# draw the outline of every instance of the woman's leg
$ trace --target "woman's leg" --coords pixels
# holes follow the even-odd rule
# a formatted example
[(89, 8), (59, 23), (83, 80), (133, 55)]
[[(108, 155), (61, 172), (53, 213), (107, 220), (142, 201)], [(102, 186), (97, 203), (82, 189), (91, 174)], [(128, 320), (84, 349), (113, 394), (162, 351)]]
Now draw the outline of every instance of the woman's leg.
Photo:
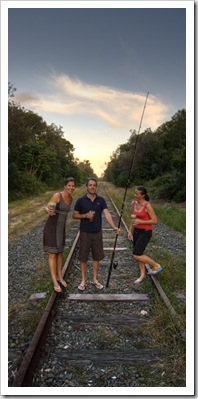
[(58, 280), (62, 280), (62, 253), (58, 253), (57, 255), (56, 270), (57, 278)]
[(146, 271), (145, 264), (142, 262), (138, 262), (140, 270), (140, 277), (143, 278), (146, 276)]
[[(142, 231), (142, 232), (136, 229), (134, 229), (134, 247), (133, 256), (135, 260), (137, 260), (141, 268), (140, 271), (143, 272), (145, 267), (144, 265), (144, 269), (141, 264), (149, 264), (152, 268), (153, 266), (154, 271), (158, 270), (161, 266), (156, 262), (152, 259), (146, 255), (144, 255), (144, 251), (147, 245), (150, 240), (152, 235), (152, 231)], [(142, 255), (138, 255), (139, 252)]]
[(147, 263), (151, 266), (152, 266), (154, 270), (158, 270), (161, 267), (160, 264), (156, 263), (156, 262), (146, 255), (133, 255), (134, 257), (138, 262), (146, 264)]
[(51, 277), (51, 278), (54, 286), (60, 293), (61, 289), (59, 291), (59, 285), (57, 281), (56, 273), (57, 261), (57, 255), (53, 253), (49, 253), (48, 256), (48, 261)]
[(60, 281), (65, 288), (67, 287), (67, 283), (64, 280), (62, 274), (62, 253), (58, 253), (57, 255), (56, 270), (57, 276), (57, 280)]
[[(146, 247), (151, 238), (153, 232), (149, 231), (143, 231), (136, 229), (134, 229), (134, 251), (133, 256), (136, 261), (138, 261), (139, 266), (140, 270), (140, 276), (134, 283), (134, 284), (138, 284), (142, 282), (144, 279), (146, 275), (146, 270), (145, 265), (146, 263), (153, 267), (153, 271), (152, 269), (153, 274), (159, 269), (162, 267), (152, 259), (146, 255), (143, 254)], [(137, 253), (139, 253), (142, 255), (137, 255)]]
[(135, 285), (137, 285), (143, 282), (146, 276), (146, 272), (145, 265), (143, 262), (138, 261), (138, 263), (140, 271), (140, 277), (136, 280), (134, 282)]

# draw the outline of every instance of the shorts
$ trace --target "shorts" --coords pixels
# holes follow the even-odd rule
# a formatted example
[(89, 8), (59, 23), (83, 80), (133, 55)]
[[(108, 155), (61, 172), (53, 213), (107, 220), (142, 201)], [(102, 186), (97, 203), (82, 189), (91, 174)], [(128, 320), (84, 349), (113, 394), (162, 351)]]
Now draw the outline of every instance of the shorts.
[(87, 262), (89, 255), (91, 250), (93, 260), (98, 261), (102, 260), (104, 258), (103, 243), (102, 235), (102, 231), (98, 231), (100, 232), (91, 232), (89, 233), (85, 232), (81, 232), (80, 235), (80, 244), (78, 258), (81, 262)]
[(142, 229), (134, 228), (133, 235), (133, 255), (143, 255), (145, 249), (152, 236), (152, 230), (148, 230)]

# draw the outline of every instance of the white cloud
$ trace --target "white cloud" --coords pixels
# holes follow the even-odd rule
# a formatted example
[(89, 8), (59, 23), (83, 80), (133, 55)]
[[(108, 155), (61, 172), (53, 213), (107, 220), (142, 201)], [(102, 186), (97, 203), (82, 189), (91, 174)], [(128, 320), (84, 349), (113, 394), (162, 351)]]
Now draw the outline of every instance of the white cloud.
[[(121, 144), (127, 141), (130, 135), (130, 129), (138, 131), (141, 118), (146, 97), (146, 93), (133, 93), (106, 86), (92, 85), (88, 84), (77, 79), (72, 79), (68, 76), (64, 74), (54, 74), (46, 78), (42, 78), (40, 85), (42, 88), (42, 93), (20, 93), (14, 97), (15, 101), (20, 102), (22, 106), (32, 110), (42, 116), (49, 123), (54, 123), (62, 126), (65, 132), (65, 138), (72, 142), (75, 148), (75, 156), (82, 160), (89, 159), (94, 170), (99, 176), (103, 171), (113, 152)], [(167, 105), (160, 101), (156, 96), (149, 94), (140, 133), (147, 128), (154, 130), (163, 123), (170, 118), (170, 111)]]
[[(36, 96), (31, 93), (21, 93), (15, 97), (17, 101), (21, 102), (27, 106), (37, 109), (41, 112), (45, 112), (67, 115), (85, 115), (99, 118), (108, 125), (116, 129), (125, 128), (129, 129), (130, 127), (137, 130), (139, 125), (140, 120), (145, 100), (145, 94), (131, 93), (106, 86), (92, 85), (88, 84), (77, 79), (72, 79), (68, 76), (64, 74), (58, 75), (53, 74), (48, 79), (48, 93), (51, 87), (51, 94), (38, 94)], [(147, 110), (144, 117), (144, 126), (155, 129), (164, 121), (169, 111), (167, 105), (162, 103), (159, 99), (152, 95), (149, 95), (147, 103)]]

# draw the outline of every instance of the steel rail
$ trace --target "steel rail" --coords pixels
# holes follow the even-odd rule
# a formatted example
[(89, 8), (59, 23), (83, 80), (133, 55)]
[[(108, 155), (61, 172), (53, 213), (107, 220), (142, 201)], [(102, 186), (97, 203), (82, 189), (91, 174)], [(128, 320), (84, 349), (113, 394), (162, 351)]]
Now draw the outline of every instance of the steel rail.
[[(57, 294), (54, 290), (50, 297), (36, 330), (31, 341), (27, 351), (19, 368), (13, 383), (13, 387), (30, 387), (33, 378), (33, 374), (36, 368), (40, 355), (42, 346), (44, 345), (48, 332), (53, 320), (53, 308), (55, 304), (57, 298)], [(80, 233), (78, 229), (78, 232), (73, 243), (62, 271), (63, 277), (67, 276), (69, 272), (75, 254), (79, 239)]]
[[(15, 387), (27, 387), (31, 386), (31, 385), (41, 352), (41, 351), (46, 339), (53, 320), (53, 308), (56, 302), (57, 297), (57, 293), (53, 291), (48, 302), (35, 332), (26, 353), (18, 370), (12, 386)], [(73, 259), (74, 259), (77, 247), (79, 241), (80, 231), (78, 230), (77, 234), (74, 240), (71, 248), (65, 263), (62, 271), (63, 277), (67, 276), (72, 265)], [(159, 293), (165, 304), (168, 308), (171, 315), (175, 317), (177, 315), (170, 302), (163, 290), (159, 282), (156, 277), (152, 276), (151, 277)], [(119, 217), (120, 217), (120, 213), (114, 202), (105, 188), (106, 195), (107, 195)], [(127, 232), (128, 230), (126, 223), (121, 216), (121, 221)], [(148, 271), (150, 266), (146, 265)], [(184, 336), (183, 332), (182, 334), (183, 338)]]
[[(156, 288), (165, 304), (169, 311), (171, 315), (171, 316), (176, 317), (177, 315), (176, 311), (175, 310), (171, 304), (167, 296), (161, 286), (159, 282), (155, 276), (150, 276), (154, 283)], [(114, 202), (110, 196), (107, 190), (105, 188), (105, 191), (108, 197), (115, 209), (121, 219), (122, 223), (124, 226), (127, 232), (128, 232), (128, 228), (119, 211)], [(148, 271), (150, 270), (150, 266), (146, 264), (146, 267)], [(184, 334), (185, 333), (181, 332), (182, 336), (184, 336)]]

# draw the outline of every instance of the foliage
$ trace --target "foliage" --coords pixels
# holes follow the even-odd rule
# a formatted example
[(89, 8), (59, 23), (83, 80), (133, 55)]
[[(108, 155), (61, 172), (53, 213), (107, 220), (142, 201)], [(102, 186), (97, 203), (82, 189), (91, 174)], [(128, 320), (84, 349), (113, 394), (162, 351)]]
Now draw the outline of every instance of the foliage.
[(9, 171), (8, 169), (9, 182), (8, 186), (9, 192), (9, 200), (26, 197), (34, 194), (38, 194), (47, 188), (55, 188), (63, 185), (66, 177), (73, 176), (78, 184), (83, 184), (88, 176), (96, 176), (88, 160), (81, 162), (74, 158), (74, 146), (64, 137), (64, 133), (61, 126), (58, 127), (54, 124), (49, 125), (44, 121), (42, 117), (31, 111), (25, 109), (13, 101), (14, 93), (16, 90), (9, 81), (8, 90), (9, 99), (8, 104), (8, 151)]
[(133, 159), (133, 165), (130, 180), (133, 184), (141, 184), (150, 180), (156, 181), (156, 195), (160, 198), (164, 198), (180, 202), (185, 200), (185, 191), (186, 183), (185, 179), (186, 155), (186, 110), (181, 110), (174, 115), (171, 120), (163, 124), (154, 132), (148, 129), (138, 136), (134, 129), (127, 143), (120, 145), (112, 155), (104, 173), (105, 180), (110, 181), (119, 187), (124, 187), (129, 179), (129, 168)]
[(159, 206), (155, 205), (154, 208), (155, 212), (157, 216), (160, 220), (163, 223), (169, 226), (175, 230), (181, 232), (184, 236), (186, 233), (186, 211), (184, 210), (178, 209), (176, 206), (171, 203), (166, 203), (162, 206)]
[[(151, 185), (150, 181), (146, 188), (150, 187), (149, 188), (149, 196), (152, 195), (150, 198), (151, 202), (156, 214), (158, 219), (163, 223), (175, 230), (185, 235), (186, 231), (186, 213), (185, 209), (177, 206), (176, 202), (170, 202), (158, 201), (153, 203), (152, 197), (156, 195), (152, 191)], [(108, 191), (119, 211), (122, 209), (123, 203), (123, 198), (125, 190), (124, 188), (120, 188), (116, 187), (111, 183), (104, 182), (103, 185)], [(131, 202), (134, 198), (134, 194), (135, 186), (127, 189), (127, 195), (122, 215), (128, 227), (131, 220)]]
[(169, 200), (173, 200), (177, 202), (181, 202), (185, 201), (186, 191), (186, 184), (185, 186), (186, 178), (185, 171), (182, 173), (183, 172), (179, 173), (176, 171), (171, 172), (173, 173), (170, 172), (153, 180), (152, 183), (152, 193), (153, 193), (155, 197), (160, 198), (168, 199)]

